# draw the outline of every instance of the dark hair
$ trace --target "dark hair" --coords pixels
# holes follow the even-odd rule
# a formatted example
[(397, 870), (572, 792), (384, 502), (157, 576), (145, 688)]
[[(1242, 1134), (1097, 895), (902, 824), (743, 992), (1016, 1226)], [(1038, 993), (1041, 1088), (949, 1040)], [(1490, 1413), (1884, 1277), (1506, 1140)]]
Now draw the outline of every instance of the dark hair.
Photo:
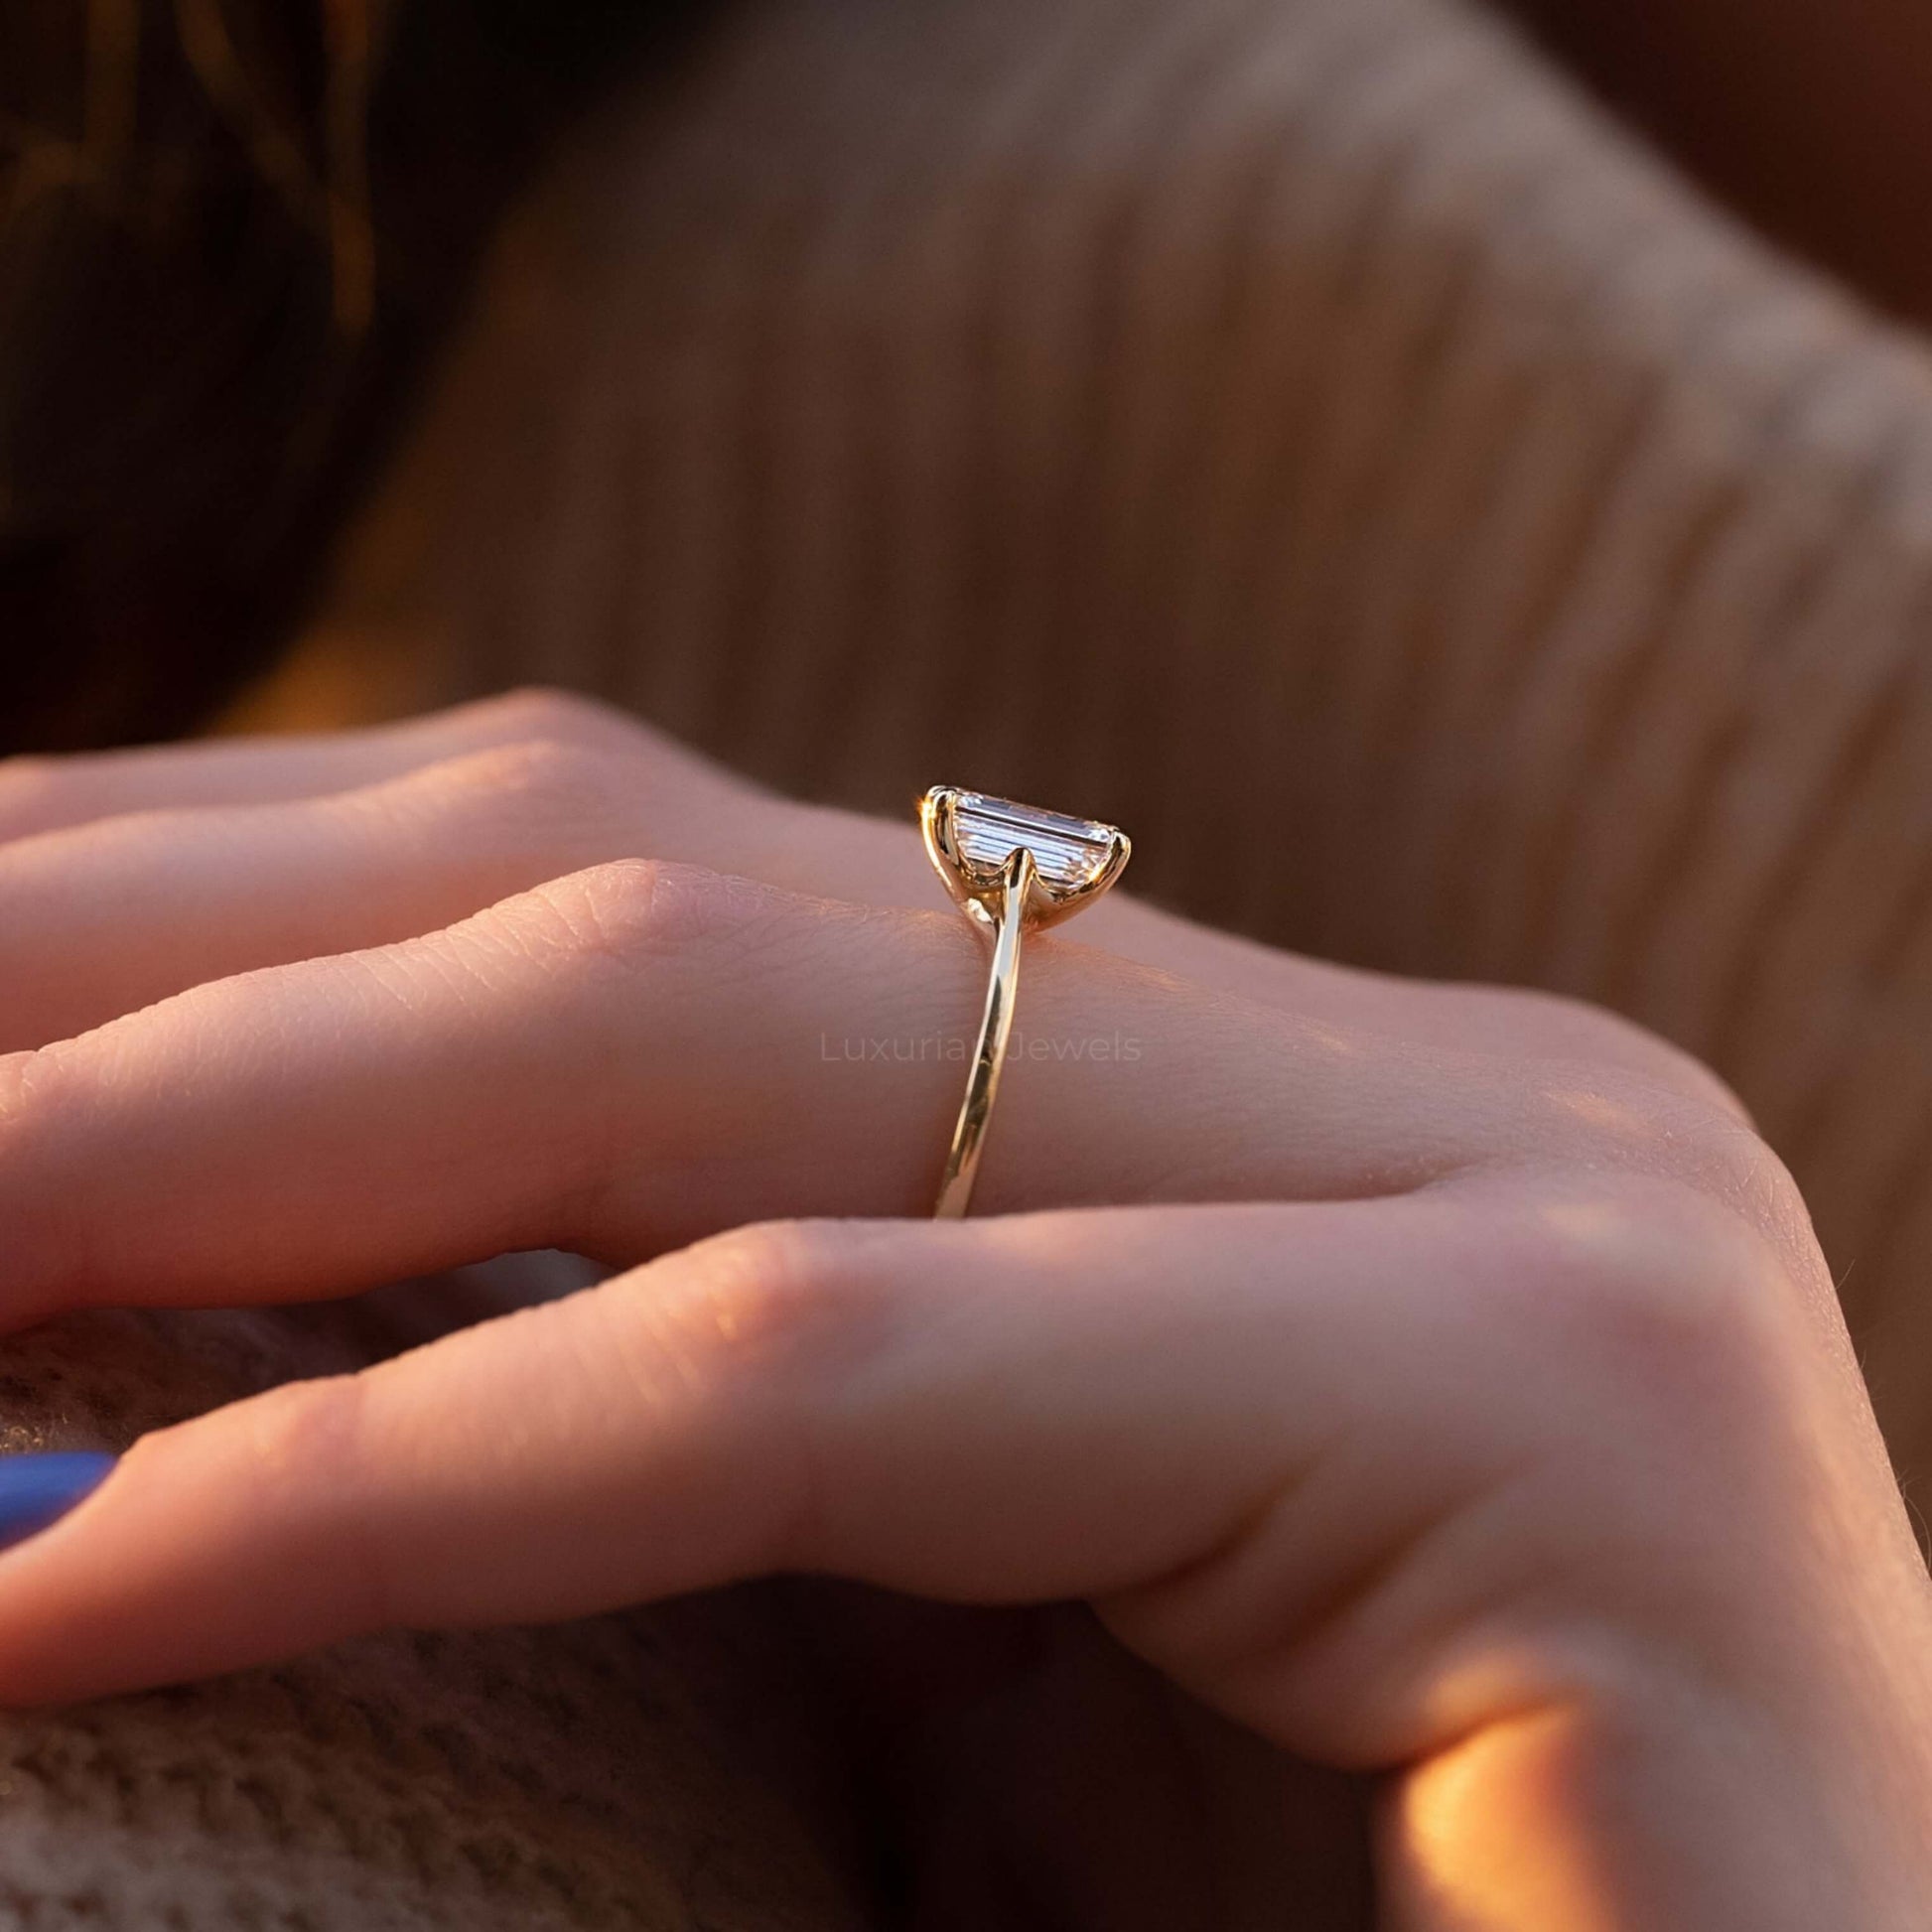
[(333, 536), (387, 446), (506, 199), (556, 127), (588, 97), (704, 9), (706, 0), (10, 0), (0, 17), (0, 750), (69, 749), (188, 730), (270, 658), (313, 592)]

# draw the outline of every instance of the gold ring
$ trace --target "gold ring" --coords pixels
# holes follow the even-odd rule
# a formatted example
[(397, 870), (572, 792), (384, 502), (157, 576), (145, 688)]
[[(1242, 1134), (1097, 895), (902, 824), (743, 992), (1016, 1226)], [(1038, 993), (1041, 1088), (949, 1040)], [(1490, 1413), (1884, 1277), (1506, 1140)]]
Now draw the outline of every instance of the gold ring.
[(979, 1039), (934, 1210), (936, 1218), (956, 1218), (966, 1214), (1011, 1035), (1023, 934), (1057, 923), (1095, 901), (1119, 879), (1131, 854), (1130, 840), (1118, 828), (949, 786), (935, 786), (921, 801), (920, 819), (927, 852), (950, 896), (993, 940), (993, 959)]

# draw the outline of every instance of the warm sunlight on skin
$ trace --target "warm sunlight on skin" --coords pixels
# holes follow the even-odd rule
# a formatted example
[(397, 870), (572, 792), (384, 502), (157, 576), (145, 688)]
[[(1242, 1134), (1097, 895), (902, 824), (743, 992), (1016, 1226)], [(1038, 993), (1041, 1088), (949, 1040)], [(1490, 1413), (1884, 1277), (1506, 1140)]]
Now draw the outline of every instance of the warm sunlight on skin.
[(1551, 1104), (1574, 1118), (1585, 1121), (1607, 1132), (1639, 1142), (1655, 1133), (1654, 1124), (1640, 1109), (1597, 1092), (1571, 1088), (1551, 1090), (1546, 1096)]
[(1539, 1203), (1536, 1213), (1542, 1224), (1584, 1253), (1593, 1250), (1606, 1250), (1619, 1234), (1616, 1215), (1601, 1203), (1579, 1198), (1550, 1200)]
[[(768, 1575), (839, 1579), (991, 1612), (1056, 1605), (1259, 1744), (1258, 1809), (1272, 1761), (1385, 1781), (1382, 1886), (1401, 1932), (1921, 1932), (1932, 1883), (1932, 1609), (1924, 1572), (1802, 1198), (1723, 1086), (1664, 1042), (1568, 1003), (1357, 974), (1226, 938), (1117, 897), (1029, 954), (1020, 1027), (1043, 1038), (1133, 1037), (1138, 1058), (1012, 1062), (972, 1218), (929, 1218), (958, 1068), (924, 1058), (872, 1071), (824, 1056), (816, 1042), (969, 1024), (985, 996), (984, 948), (935, 883), (915, 827), (797, 806), (748, 788), (611, 712), (529, 694), (376, 733), (47, 762), (16, 785), (0, 897), (35, 944), (1, 951), (0, 1216), (13, 1317), (79, 1308), (320, 1298), (529, 1247), (593, 1255), (619, 1271), (598, 1287), (469, 1327), (359, 1374), (294, 1384), (145, 1437), (105, 1474), (99, 1456), (6, 1458), (22, 1537), (0, 1560), (0, 1704), (60, 1703), (236, 1669), (371, 1630), (569, 1618)], [(1088, 1763), (1162, 1783), (1177, 1770), (1168, 1728), (1123, 1740), (1042, 1701), (1025, 1671), (997, 1682)], [(1117, 1854), (1019, 1819), (1003, 1852), (1029, 1867), (1057, 1850), (1069, 1899), (1118, 1897)], [(1198, 1896), (1154, 1919), (1067, 1907), (1050, 1924), (1208, 1924)], [(885, 1643), (853, 1665), (882, 1700), (909, 1678)]]
[(1452, 1932), (1621, 1932), (1629, 1925), (1578, 1820), (1577, 1785), (1581, 1723), (1569, 1713), (1552, 1709), (1490, 1725), (1408, 1776), (1394, 1802), (1390, 1833), (1397, 1884), (1414, 1895), (1410, 1908), (1420, 1921)]

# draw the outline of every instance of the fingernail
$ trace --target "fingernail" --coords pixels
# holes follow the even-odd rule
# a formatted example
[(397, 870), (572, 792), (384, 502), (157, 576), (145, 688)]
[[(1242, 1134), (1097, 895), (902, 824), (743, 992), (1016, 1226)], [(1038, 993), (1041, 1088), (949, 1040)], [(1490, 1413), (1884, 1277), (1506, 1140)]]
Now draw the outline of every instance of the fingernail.
[(116, 1457), (100, 1452), (57, 1452), (0, 1456), (0, 1549), (5, 1549), (47, 1528), (85, 1498), (115, 1466)]

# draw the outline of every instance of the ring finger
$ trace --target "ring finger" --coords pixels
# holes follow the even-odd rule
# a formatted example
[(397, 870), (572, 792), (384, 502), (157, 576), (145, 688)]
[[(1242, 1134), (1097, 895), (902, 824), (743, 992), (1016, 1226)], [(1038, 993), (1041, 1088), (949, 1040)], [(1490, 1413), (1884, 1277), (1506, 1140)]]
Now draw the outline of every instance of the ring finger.
[[(514, 1249), (560, 1245), (627, 1261), (743, 1221), (800, 1214), (906, 1215), (927, 1209), (984, 986), (984, 951), (958, 916), (858, 908), (682, 868), (626, 862), (558, 881), (422, 940), (226, 979), (38, 1052), (0, 1058), (0, 1221), (11, 1318), (95, 1303), (254, 1300), (338, 1292)], [(1472, 1163), (1553, 1158), (1567, 1148), (1643, 1168), (1670, 1154), (1669, 1109), (1651, 1091), (1620, 1109), (1609, 1073), (1581, 1095), (1486, 1058), (1356, 1036), (1213, 993), (1053, 936), (1031, 949), (1022, 1026), (978, 1198), (988, 1210), (1129, 1201), (1360, 1197), (1401, 1192)]]
[[(675, 860), (856, 903), (926, 907), (937, 896), (917, 838), (908, 826), (774, 798), (623, 716), (566, 696), (516, 694), (392, 728), (332, 738), (156, 749), (47, 764), (11, 805), (0, 768), (0, 906), (17, 944), (0, 950), (0, 1051), (47, 1044), (198, 984), (251, 969), (396, 941), (433, 931), (514, 893), (603, 861), (633, 857)], [(1117, 894), (1081, 921), (1084, 941), (1256, 1002), (1333, 1025), (1467, 1050), (1606, 1063), (1711, 1104), (1735, 1109), (1721, 1084), (1684, 1054), (1610, 1016), (1529, 993), (1398, 983), (1301, 958), (1203, 928)]]

